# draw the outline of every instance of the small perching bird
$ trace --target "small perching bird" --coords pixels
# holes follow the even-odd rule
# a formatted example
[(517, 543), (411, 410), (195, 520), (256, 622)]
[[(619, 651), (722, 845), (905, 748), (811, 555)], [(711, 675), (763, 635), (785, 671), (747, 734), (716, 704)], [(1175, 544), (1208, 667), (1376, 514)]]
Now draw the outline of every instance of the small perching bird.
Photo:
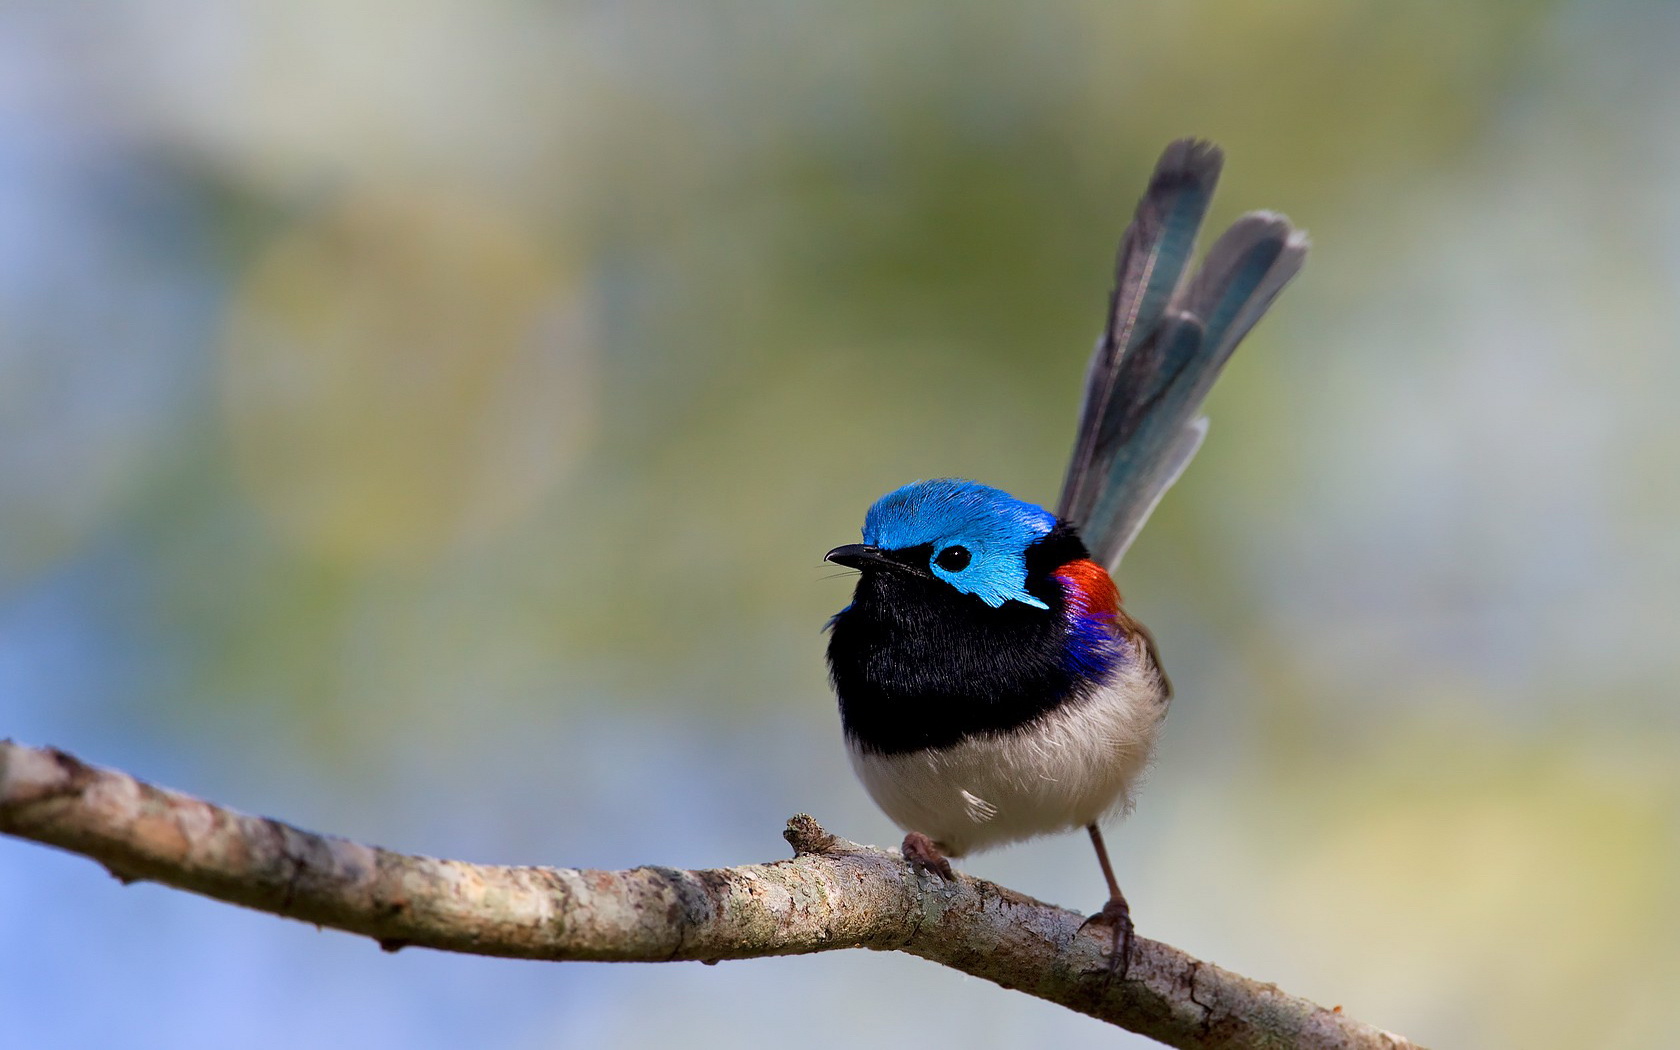
[(1199, 408), (1226, 359), (1304, 262), (1308, 239), (1275, 212), (1246, 213), (1218, 239), (1193, 277), (1187, 268), (1222, 165), (1222, 152), (1211, 143), (1184, 138), (1166, 148), (1120, 244), (1108, 319), (1089, 366), (1075, 447), (1055, 514), (975, 481), (947, 479), (915, 482), (881, 497), (867, 512), (862, 543), (836, 547), (825, 559), (861, 571), (852, 603), (832, 618), (828, 658), (852, 765), (873, 799), (906, 833), (902, 851), (916, 865), (951, 878), (947, 858), (1044, 834), (1085, 827), (1093, 840), (1111, 897), (1089, 923), (1113, 927), (1113, 967), (1123, 975), (1131, 953), (1132, 922), (1098, 828), (1100, 819), (1130, 807), (1132, 790), (1149, 759), (1172, 692), (1149, 633), (1124, 610), (1111, 576), (1150, 512), (1187, 466), (1207, 432)]

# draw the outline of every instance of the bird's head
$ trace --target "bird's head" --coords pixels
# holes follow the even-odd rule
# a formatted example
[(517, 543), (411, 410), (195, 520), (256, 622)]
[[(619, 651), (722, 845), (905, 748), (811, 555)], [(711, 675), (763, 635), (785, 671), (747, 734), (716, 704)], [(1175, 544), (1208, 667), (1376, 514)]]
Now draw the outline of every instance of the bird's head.
[(913, 483), (883, 496), (867, 512), (862, 543), (834, 548), (825, 559), (862, 572), (850, 605), (831, 618), (828, 657), (847, 732), (864, 747), (889, 752), (953, 744), (967, 733), (1003, 731), (1109, 681), (1116, 667), (1137, 650), (1123, 635), (1117, 593), (1106, 571), (1092, 560), (1073, 526), (1040, 507), (973, 481), (943, 479)]
[(881, 497), (867, 512), (862, 543), (834, 548), (824, 558), (864, 572), (939, 581), (996, 609), (1013, 601), (1042, 610), (1050, 607), (1029, 590), (1028, 552), (1057, 529), (1057, 518), (1048, 511), (991, 487), (967, 480), (939, 479), (912, 483)]

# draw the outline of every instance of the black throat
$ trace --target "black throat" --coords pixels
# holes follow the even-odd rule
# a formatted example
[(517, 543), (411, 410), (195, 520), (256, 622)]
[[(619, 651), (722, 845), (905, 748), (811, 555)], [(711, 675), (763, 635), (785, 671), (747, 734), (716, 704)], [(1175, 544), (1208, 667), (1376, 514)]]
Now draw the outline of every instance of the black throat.
[(890, 755), (952, 745), (972, 735), (1001, 733), (1031, 722), (1093, 686), (1070, 668), (1067, 658), (1068, 630), (1061, 584), (1051, 573), (1062, 565), (1087, 555), (1073, 527), (1060, 523), (1026, 552), (1027, 591), (1050, 607), (1046, 610), (1011, 601), (995, 609), (937, 579), (886, 570), (864, 571), (851, 605), (832, 619), (828, 659), (845, 731), (861, 748)]

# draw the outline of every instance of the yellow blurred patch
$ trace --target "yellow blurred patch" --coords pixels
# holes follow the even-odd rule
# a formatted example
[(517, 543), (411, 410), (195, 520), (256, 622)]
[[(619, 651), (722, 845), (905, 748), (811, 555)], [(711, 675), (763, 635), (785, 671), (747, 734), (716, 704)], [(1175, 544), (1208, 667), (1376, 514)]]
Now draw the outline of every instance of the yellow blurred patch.
[(1672, 764), (1673, 739), (1577, 735), (1526, 741), (1468, 717), (1449, 723), (1420, 722), (1397, 730), (1390, 747), (1363, 764), (1324, 767), (1325, 778), (1287, 803), (1299, 814), (1297, 829), (1316, 828), (1310, 838), (1289, 838), (1267, 915), (1319, 973), (1316, 980), (1365, 1017), (1412, 1017), (1417, 1038), (1429, 1041), (1431, 1031), (1459, 1033), (1465, 1045), (1548, 1047), (1652, 1045), (1605, 1036), (1606, 1013), (1631, 1030), (1660, 1025), (1669, 1008), (1652, 986), (1672, 986), (1680, 959), (1674, 952), (1676, 863), (1674, 821), (1680, 789)]
[(291, 543), (322, 557), (354, 561), (414, 561), (459, 544), (483, 541), (520, 517), (575, 464), (594, 426), (596, 393), (595, 350), (579, 268), (560, 266), (516, 221), (475, 199), (374, 183), (345, 192), (266, 248), (233, 298), (224, 339), (223, 405), (240, 475), (253, 500)]

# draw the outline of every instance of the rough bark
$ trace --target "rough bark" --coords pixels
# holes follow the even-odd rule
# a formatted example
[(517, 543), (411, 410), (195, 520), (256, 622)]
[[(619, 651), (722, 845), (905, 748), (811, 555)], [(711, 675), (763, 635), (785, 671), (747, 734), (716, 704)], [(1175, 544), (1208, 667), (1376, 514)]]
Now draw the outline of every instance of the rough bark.
[(721, 960), (855, 948), (904, 951), (1133, 1030), (1180, 1048), (1412, 1048), (1410, 1041), (1141, 937), (1125, 980), (1110, 977), (1108, 930), (1082, 930), (1083, 916), (966, 875), (951, 882), (913, 870), (899, 855), (832, 837), (807, 815), (793, 817), (784, 834), (796, 853), (790, 860), (695, 872), (655, 866), (615, 871), (481, 865), (402, 854), (248, 815), (82, 762), (63, 752), (0, 741), (0, 831), (96, 859), (122, 881), (149, 880), (252, 909), (367, 936), (389, 951), (414, 946), (483, 955), (551, 960), (639, 961)]

